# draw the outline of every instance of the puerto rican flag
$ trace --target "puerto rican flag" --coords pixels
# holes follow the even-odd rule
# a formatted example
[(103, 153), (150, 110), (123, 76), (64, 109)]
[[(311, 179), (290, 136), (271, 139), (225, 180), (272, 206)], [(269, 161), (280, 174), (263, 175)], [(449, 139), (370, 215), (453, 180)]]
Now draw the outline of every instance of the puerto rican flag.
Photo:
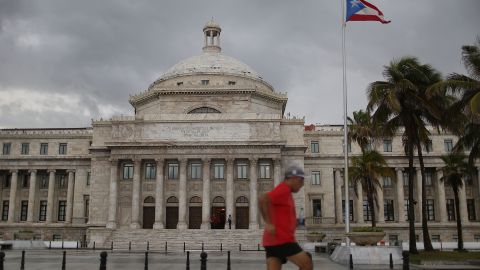
[(391, 22), (384, 19), (383, 13), (375, 6), (368, 2), (363, 0), (346, 0), (346, 21), (378, 21), (385, 24)]

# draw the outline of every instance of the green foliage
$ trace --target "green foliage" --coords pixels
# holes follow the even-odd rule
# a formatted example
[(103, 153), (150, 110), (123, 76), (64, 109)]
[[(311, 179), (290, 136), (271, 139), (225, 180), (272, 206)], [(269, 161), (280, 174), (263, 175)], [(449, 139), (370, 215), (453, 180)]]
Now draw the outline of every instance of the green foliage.
[(383, 232), (384, 230), (382, 228), (376, 227), (356, 227), (351, 230), (354, 232)]

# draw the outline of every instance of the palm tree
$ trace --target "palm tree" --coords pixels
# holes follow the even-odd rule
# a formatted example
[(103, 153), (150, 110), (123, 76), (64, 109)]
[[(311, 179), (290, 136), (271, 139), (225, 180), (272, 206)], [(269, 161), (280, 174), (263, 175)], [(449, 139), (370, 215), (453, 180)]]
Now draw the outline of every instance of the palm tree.
[[(387, 81), (377, 81), (370, 84), (368, 88), (369, 103), (366, 110), (371, 111), (375, 110), (372, 116), (375, 125), (383, 124), (382, 135), (391, 137), (403, 126), (403, 142), (409, 162), (409, 202), (414, 202), (413, 193), (413, 184), (414, 170), (413, 166), (414, 150), (417, 149), (419, 161), (421, 166), (422, 184), (422, 226), (425, 250), (433, 250), (427, 226), (425, 191), (425, 178), (421, 145), (427, 142), (430, 132), (427, 128), (428, 125), (438, 126), (442, 117), (442, 106), (448, 102), (442, 100), (438, 102), (434, 99), (429, 99), (426, 94), (426, 89), (431, 85), (441, 80), (440, 74), (430, 66), (420, 64), (416, 58), (410, 57), (405, 57), (398, 60), (394, 60), (385, 68), (383, 75)], [(410, 206), (408, 211), (409, 223), (409, 249), (411, 253), (418, 253), (415, 239), (414, 208)], [(437, 95), (435, 99), (441, 99)]]
[(372, 122), (372, 119), (368, 111), (361, 110), (353, 112), (353, 119), (348, 116), (348, 134), (349, 140), (353, 140), (357, 142), (361, 149), (362, 153), (365, 153), (369, 146), (374, 140), (378, 132), (376, 128)]
[(463, 242), (462, 225), (460, 214), (459, 196), (458, 193), (463, 184), (462, 178), (467, 174), (468, 170), (468, 165), (465, 161), (466, 157), (463, 153), (455, 153), (453, 152), (445, 156), (442, 156), (441, 158), (445, 164), (444, 171), (444, 175), (441, 180), (446, 182), (447, 184), (451, 186), (454, 193), (455, 205), (455, 209), (457, 225), (458, 243), (458, 250), (464, 250)]
[[(388, 166), (383, 156), (374, 150), (364, 152), (359, 156), (351, 157), (351, 163), (352, 165), (349, 169), (350, 172), (349, 177), (355, 187), (359, 182), (365, 191), (367, 196), (367, 201), (372, 213), (372, 227), (376, 227), (375, 204), (377, 207), (379, 203), (384, 203), (377, 201), (377, 188), (381, 188), (380, 179), (381, 176), (393, 176), (393, 172)], [(354, 193), (357, 193), (356, 188)]]

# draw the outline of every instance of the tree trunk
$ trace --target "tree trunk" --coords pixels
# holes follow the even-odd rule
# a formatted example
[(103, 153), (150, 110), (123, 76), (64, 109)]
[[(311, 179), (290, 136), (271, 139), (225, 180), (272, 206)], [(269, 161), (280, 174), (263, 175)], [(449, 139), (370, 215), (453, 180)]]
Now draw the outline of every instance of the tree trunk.
[(376, 219), (375, 210), (374, 199), (372, 191), (372, 185), (370, 182), (369, 186), (367, 196), (368, 203), (372, 214), (372, 227), (376, 227)]
[(414, 201), (413, 194), (413, 178), (414, 174), (413, 161), (413, 144), (409, 140), (407, 145), (408, 149), (409, 169), (408, 189), (409, 191), (408, 197), (409, 203), (408, 213), (409, 221), (409, 252), (412, 254), (417, 254), (418, 252), (416, 245), (415, 226), (414, 222), (415, 222), (414, 206), (413, 201)]
[(455, 205), (457, 224), (457, 230), (458, 246), (458, 250), (464, 250), (463, 239), (462, 227), (462, 223), (460, 213), (460, 208), (458, 192), (458, 186), (452, 186), (454, 194), (455, 201)]
[(421, 175), (422, 195), (421, 193), (422, 199), (422, 227), (424, 246), (424, 250), (427, 251), (434, 251), (431, 241), (428, 228), (428, 217), (427, 213), (426, 194), (426, 190), (425, 171), (422, 152), (421, 147), (421, 145), (419, 141), (417, 141), (417, 145), (418, 157), (420, 165), (421, 171)]

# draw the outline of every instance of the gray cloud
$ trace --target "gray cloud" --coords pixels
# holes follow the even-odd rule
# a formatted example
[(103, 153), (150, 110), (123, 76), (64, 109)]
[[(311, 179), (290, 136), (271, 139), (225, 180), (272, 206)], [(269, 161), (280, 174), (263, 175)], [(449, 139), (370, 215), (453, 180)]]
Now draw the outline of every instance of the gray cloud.
[[(5, 101), (14, 93), (37, 93), (46, 97), (63, 95), (54, 102), (65, 102), (64, 97), (73, 97), (76, 103), (70, 110), (53, 110), (46, 107), (40, 112), (19, 107), (18, 100), (10, 104), (0, 103), (0, 127), (72, 127), (89, 125), (91, 118), (108, 117), (113, 113), (133, 113), (128, 101), (129, 95), (142, 91), (168, 68), (183, 59), (201, 53), (203, 24), (213, 16), (222, 26), (222, 48), (225, 53), (241, 60), (256, 70), (279, 91), (289, 93), (287, 111), (299, 116), (306, 115), (306, 123), (321, 123), (340, 124), (343, 116), (342, 99), (341, 26), (340, 1), (321, 1), (307, 0), (300, 3), (285, 0), (277, 1), (241, 1), (225, 0), (189, 1), (117, 0), (95, 1), (91, 0), (77, 1), (46, 0), (40, 1), (16, 1), (0, 0), (0, 94)], [(453, 1), (444, 0), (406, 1), (388, 1), (372, 0), (393, 23), (387, 25), (371, 22), (352, 22), (347, 24), (347, 39), (349, 111), (360, 109), (366, 105), (365, 89), (369, 82), (380, 79), (383, 66), (393, 59), (407, 55), (417, 56), (423, 62), (430, 63), (444, 74), (455, 72), (466, 73), (460, 61), (460, 46), (473, 43), (478, 34), (480, 2), (475, 0)], [(36, 96), (32, 94), (23, 96), (26, 101)]]

